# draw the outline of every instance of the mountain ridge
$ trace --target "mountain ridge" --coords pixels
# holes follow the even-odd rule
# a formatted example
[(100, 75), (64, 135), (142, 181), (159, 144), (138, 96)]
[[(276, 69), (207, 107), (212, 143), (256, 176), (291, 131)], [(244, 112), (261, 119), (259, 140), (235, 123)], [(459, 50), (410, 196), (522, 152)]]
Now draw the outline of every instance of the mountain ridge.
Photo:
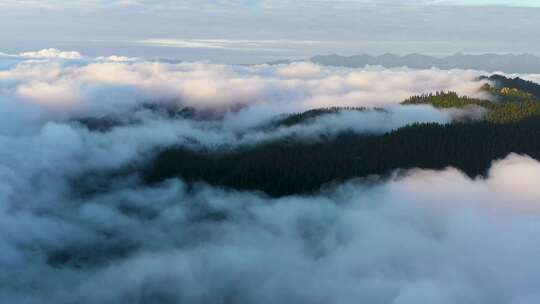
[(343, 56), (335, 54), (327, 55), (317, 55), (310, 58), (309, 60), (315, 63), (328, 66), (340, 66), (358, 68), (373, 65), (379, 65), (387, 68), (406, 67), (412, 68), (469, 69), (481, 70), (489, 72), (522, 73), (540, 73), (540, 57), (532, 54), (496, 54), (490, 53), (477, 55), (458, 53), (443, 57), (437, 57), (415, 53), (403, 55), (399, 55), (387, 53), (381, 55), (375, 56), (364, 54), (349, 56)]

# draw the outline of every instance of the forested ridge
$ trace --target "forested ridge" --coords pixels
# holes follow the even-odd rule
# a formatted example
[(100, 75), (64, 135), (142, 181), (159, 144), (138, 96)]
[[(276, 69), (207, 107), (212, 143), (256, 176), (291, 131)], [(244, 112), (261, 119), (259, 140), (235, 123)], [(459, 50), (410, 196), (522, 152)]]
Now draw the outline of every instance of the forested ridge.
[(288, 140), (273, 141), (253, 147), (226, 153), (211, 151), (202, 152), (180, 147), (165, 149), (149, 164), (143, 176), (147, 182), (159, 182), (172, 177), (180, 177), (189, 182), (203, 181), (211, 184), (240, 189), (261, 190), (270, 195), (277, 196), (317, 191), (322, 185), (334, 181), (342, 181), (352, 178), (374, 175), (386, 175), (397, 169), (415, 168), (440, 169), (450, 166), (459, 168), (472, 177), (481, 174), (485, 174), (492, 161), (504, 157), (510, 153), (523, 153), (540, 159), (540, 118), (534, 118), (523, 121), (503, 124), (495, 124), (487, 122), (461, 123), (442, 125), (433, 123), (412, 125), (381, 135), (345, 133), (329, 141), (308, 143)]
[(478, 106), (484, 108), (488, 111), (485, 117), (486, 121), (494, 123), (506, 123), (519, 121), (533, 116), (540, 115), (540, 85), (517, 78), (513, 79), (498, 75), (494, 75), (489, 77), (482, 77), (479, 79), (489, 80), (494, 84), (485, 84), (480, 90), (491, 98), (489, 99), (473, 98), (466, 96), (461, 96), (454, 92), (438, 92), (419, 95), (410, 97), (401, 103), (404, 105), (411, 105), (428, 104), (438, 108), (462, 108), (474, 106)]
[(484, 76), (480, 77), (480, 80), (488, 80), (494, 83), (496, 87), (503, 88), (511, 88), (525, 92), (534, 95), (536, 99), (540, 99), (540, 85), (534, 82), (522, 79), (518, 77), (513, 78), (509, 78), (501, 75), (496, 74), (488, 77)]
[(370, 109), (366, 107), (331, 107), (327, 108), (322, 108), (314, 109), (303, 112), (286, 115), (282, 118), (278, 119), (270, 124), (268, 127), (273, 128), (287, 126), (291, 126), (295, 125), (309, 122), (309, 121), (328, 114), (334, 114), (339, 113), (345, 111), (350, 111), (365, 112), (371, 110), (380, 111), (384, 111), (384, 109), (378, 108)]
[[(488, 109), (485, 119), (447, 124), (427, 123), (416, 123), (382, 134), (343, 132), (334, 137), (308, 141), (289, 137), (228, 149), (194, 149), (182, 146), (164, 148), (141, 167), (128, 169), (137, 172), (145, 183), (158, 183), (174, 177), (181, 178), (189, 183), (201, 182), (237, 189), (257, 190), (275, 196), (317, 192), (322, 186), (355, 178), (361, 178), (375, 175), (385, 177), (399, 169), (421, 168), (428, 169), (458, 168), (470, 176), (484, 175), (494, 160), (503, 158), (510, 153), (526, 154), (540, 160), (540, 102), (533, 99), (521, 99), (511, 98), (495, 101), (460, 96), (453, 92), (439, 92), (412, 97), (404, 101), (402, 105), (429, 104), (439, 108), (465, 108), (469, 106), (479, 106)], [(367, 111), (367, 108), (345, 108), (333, 107), (292, 114), (281, 118), (273, 122), (275, 128), (305, 123), (318, 117), (343, 111)], [(533, 94), (514, 88), (496, 86), (483, 87), (491, 94), (529, 96)], [(374, 109), (381, 112), (385, 109)]]

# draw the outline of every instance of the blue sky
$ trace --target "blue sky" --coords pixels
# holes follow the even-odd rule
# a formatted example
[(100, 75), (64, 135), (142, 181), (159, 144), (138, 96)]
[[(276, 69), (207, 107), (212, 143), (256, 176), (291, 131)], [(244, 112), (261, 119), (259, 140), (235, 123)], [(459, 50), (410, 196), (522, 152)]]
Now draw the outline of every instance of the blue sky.
[(292, 57), (304, 57), (322, 53), (338, 53), (348, 55), (358, 53), (379, 54), (389, 52), (402, 54), (414, 52), (443, 55), (456, 52), (475, 53), (493, 52), (504, 53), (540, 53), (540, 42), (536, 35), (540, 27), (540, 0), (408, 0), (348, 0), (338, 1), (298, 0), (293, 1), (277, 0), (110, 0), (0, 0), (0, 29), (0, 51), (15, 52), (51, 47), (81, 51), (90, 55), (118, 54), (143, 57), (154, 57), (193, 60), (205, 59), (228, 62), (263, 62), (268, 60)]

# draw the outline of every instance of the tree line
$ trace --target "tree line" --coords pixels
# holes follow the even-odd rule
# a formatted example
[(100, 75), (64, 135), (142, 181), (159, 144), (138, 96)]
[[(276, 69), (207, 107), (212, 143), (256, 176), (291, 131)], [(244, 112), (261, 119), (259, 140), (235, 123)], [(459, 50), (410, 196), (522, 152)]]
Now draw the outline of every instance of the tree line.
[(247, 190), (260, 190), (272, 196), (279, 196), (318, 191), (324, 184), (373, 175), (386, 176), (398, 168), (406, 169), (411, 168), (440, 169), (450, 166), (461, 169), (471, 177), (484, 174), (491, 164), (492, 160), (503, 158), (510, 153), (524, 153), (540, 160), (540, 118), (535, 118), (503, 124), (496, 124), (485, 121), (470, 123), (459, 123), (443, 125), (428, 123), (410, 125), (382, 135), (358, 134), (347, 131), (330, 140), (314, 142), (303, 142), (283, 139), (233, 151), (196, 151), (181, 147), (172, 147), (162, 150), (155, 158), (148, 162), (142, 171), (144, 180), (149, 183), (160, 182), (173, 177), (179, 177), (190, 183), (202, 181), (214, 185)]

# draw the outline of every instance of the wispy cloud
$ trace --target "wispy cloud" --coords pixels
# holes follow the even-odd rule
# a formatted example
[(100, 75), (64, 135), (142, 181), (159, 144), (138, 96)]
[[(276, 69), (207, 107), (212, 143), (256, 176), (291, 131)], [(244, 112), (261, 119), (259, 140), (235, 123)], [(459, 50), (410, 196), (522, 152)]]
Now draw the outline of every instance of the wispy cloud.
[(294, 48), (300, 46), (311, 46), (316, 45), (329, 44), (330, 42), (315, 41), (309, 40), (245, 40), (241, 39), (237, 40), (233, 39), (143, 39), (135, 42), (144, 45), (171, 47), (186, 48), (197, 48), (220, 49), (243, 50), (285, 50), (289, 48)]

